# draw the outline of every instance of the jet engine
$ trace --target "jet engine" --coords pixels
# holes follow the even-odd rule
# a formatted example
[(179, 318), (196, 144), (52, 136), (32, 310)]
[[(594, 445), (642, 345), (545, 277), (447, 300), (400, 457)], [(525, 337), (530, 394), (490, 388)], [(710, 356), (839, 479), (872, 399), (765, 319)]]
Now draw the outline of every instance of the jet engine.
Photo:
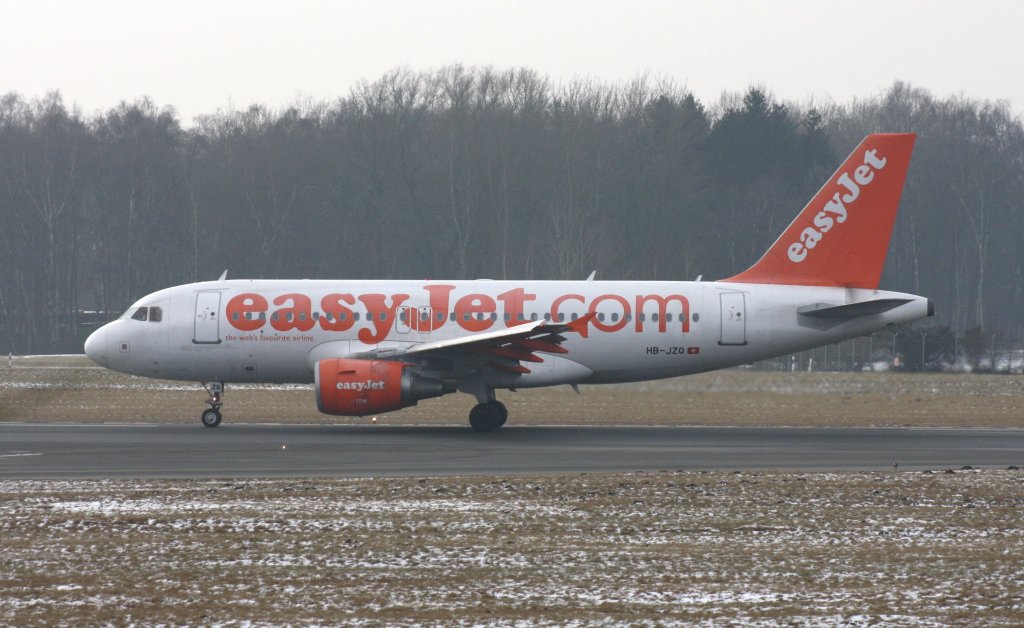
[(418, 400), (440, 396), (447, 391), (441, 380), (421, 376), (412, 372), (409, 364), (395, 361), (332, 358), (318, 361), (315, 370), (315, 386), (318, 409), (323, 413), (346, 416), (361, 416), (392, 411), (417, 404)]

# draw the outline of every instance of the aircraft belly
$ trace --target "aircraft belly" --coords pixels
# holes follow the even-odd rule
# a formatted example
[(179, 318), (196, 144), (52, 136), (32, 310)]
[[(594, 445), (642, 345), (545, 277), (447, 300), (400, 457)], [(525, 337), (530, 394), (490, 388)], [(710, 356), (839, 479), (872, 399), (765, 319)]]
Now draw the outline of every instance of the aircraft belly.
[(305, 363), (304, 356), (295, 351), (284, 351), (233, 346), (227, 343), (216, 345), (201, 345), (187, 344), (170, 348), (163, 360), (161, 377), (181, 381), (219, 381), (227, 383), (307, 383), (312, 381), (312, 372)]
[(313, 369), (307, 362), (309, 346), (291, 346), (273, 345), (259, 347), (253, 351), (256, 373), (254, 379), (244, 381), (256, 381), (266, 383), (312, 383), (314, 378)]
[(545, 355), (543, 363), (529, 363), (530, 372), (522, 374), (497, 371), (488, 376), (487, 380), (490, 385), (496, 387), (523, 388), (582, 383), (586, 382), (595, 373), (592, 369), (568, 357), (552, 355)]
[(663, 378), (695, 373), (706, 370), (705, 364), (713, 358), (715, 349), (700, 326), (691, 326), (690, 331), (685, 333), (675, 330), (662, 332), (648, 331), (638, 334), (629, 329), (612, 334), (601, 334), (601, 338), (585, 339), (575, 339), (566, 345), (569, 350), (568, 357), (575, 359), (592, 370), (594, 374), (588, 379), (587, 383), (613, 383)]

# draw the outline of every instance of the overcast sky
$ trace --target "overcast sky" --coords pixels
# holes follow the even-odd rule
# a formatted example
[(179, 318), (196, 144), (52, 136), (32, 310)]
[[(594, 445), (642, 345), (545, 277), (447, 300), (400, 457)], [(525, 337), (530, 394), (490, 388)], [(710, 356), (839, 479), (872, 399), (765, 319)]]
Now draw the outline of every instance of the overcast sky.
[(278, 109), (302, 95), (324, 100), (343, 96), (361, 79), (373, 80), (397, 65), (425, 71), (453, 63), (532, 68), (558, 81), (584, 76), (618, 83), (643, 74), (674, 79), (706, 103), (714, 103), (723, 91), (741, 92), (754, 83), (766, 86), (782, 99), (848, 102), (851, 98), (873, 96), (899, 79), (942, 96), (961, 93), (973, 98), (1008, 100), (1016, 114), (1024, 109), (1024, 1), (900, 0), (685, 2), (608, 1), (558, 2), (553, 0), (508, 2), (371, 1), (303, 2), (81, 1), (23, 0), (4, 3), (0, 33), (0, 93), (14, 91), (31, 98), (56, 89), (88, 114), (147, 94), (159, 105), (173, 105), (187, 124), (196, 115), (261, 103)]

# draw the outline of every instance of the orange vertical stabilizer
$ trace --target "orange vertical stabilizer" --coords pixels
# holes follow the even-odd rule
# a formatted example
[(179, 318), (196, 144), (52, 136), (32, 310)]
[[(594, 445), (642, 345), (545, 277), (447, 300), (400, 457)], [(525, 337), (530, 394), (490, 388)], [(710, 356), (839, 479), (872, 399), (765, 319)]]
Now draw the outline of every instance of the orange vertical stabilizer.
[(745, 283), (852, 287), (874, 289), (878, 287), (915, 139), (915, 134), (874, 134), (867, 136), (843, 163), (757, 263), (745, 271), (721, 281)]

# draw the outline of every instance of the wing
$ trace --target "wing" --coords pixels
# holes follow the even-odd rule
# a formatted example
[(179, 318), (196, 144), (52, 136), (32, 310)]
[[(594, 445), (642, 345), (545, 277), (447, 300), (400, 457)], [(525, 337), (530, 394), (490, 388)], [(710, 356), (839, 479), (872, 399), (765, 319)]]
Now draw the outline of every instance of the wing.
[(566, 341), (565, 333), (577, 333), (584, 337), (588, 335), (588, 323), (596, 315), (592, 313), (566, 323), (555, 323), (544, 321), (531, 321), (504, 329), (467, 335), (456, 338), (412, 344), (384, 343), (370, 351), (350, 353), (345, 349), (332, 347), (330, 342), (320, 346), (310, 354), (311, 365), (326, 356), (362, 359), (399, 360), (417, 364), (422, 369), (446, 373), (450, 376), (460, 377), (485, 366), (512, 373), (531, 373), (528, 364), (545, 362), (539, 354), (565, 354), (569, 351), (560, 345)]
[(483, 358), (483, 365), (514, 373), (531, 373), (530, 368), (523, 363), (539, 363), (545, 361), (536, 353), (565, 354), (569, 351), (560, 345), (567, 340), (563, 333), (578, 333), (586, 337), (588, 324), (595, 314), (591, 313), (567, 323), (552, 323), (544, 321), (534, 321), (491, 332), (484, 332), (456, 338), (423, 343), (411, 347), (402, 352), (402, 359), (427, 358), (437, 356), (451, 358), (478, 356)]

